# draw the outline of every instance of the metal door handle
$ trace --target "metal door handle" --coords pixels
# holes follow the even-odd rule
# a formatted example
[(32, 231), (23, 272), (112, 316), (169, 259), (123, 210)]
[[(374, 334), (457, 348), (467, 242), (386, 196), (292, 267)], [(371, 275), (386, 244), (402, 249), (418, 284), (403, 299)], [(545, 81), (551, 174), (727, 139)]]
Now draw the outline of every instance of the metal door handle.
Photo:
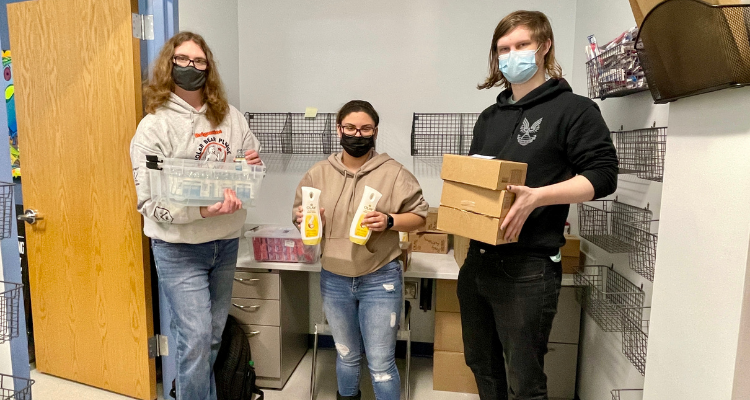
[(259, 333), (260, 335), (260, 331), (253, 331), (251, 332), (246, 336), (251, 337), (258, 335)]
[(43, 218), (36, 210), (32, 209), (27, 209), (23, 215), (18, 215), (17, 218), (19, 221), (23, 221), (30, 224), (35, 224), (37, 220), (42, 220)]
[(236, 278), (235, 276), (234, 280), (242, 283), (249, 282), (258, 282), (261, 280), (258, 278), (246, 279), (240, 278)]
[(237, 308), (242, 309), (240, 310), (248, 312), (250, 311), (254, 311), (260, 308), (261, 306), (259, 305), (245, 306), (233, 303), (232, 305)]

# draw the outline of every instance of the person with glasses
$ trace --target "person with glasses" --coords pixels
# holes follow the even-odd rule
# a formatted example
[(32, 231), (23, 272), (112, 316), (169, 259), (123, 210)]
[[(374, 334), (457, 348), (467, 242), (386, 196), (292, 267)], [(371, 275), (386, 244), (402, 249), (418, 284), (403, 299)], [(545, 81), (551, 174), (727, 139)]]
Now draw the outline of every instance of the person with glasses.
[(258, 141), (251, 131), (243, 115), (228, 103), (211, 51), (202, 37), (190, 32), (181, 32), (167, 41), (155, 62), (150, 79), (144, 90), (147, 114), (139, 124), (131, 143), (130, 152), (137, 195), (139, 212), (144, 216), (144, 234), (150, 237), (160, 288), (166, 296), (171, 310), (171, 332), (175, 342), (171, 347), (175, 354), (177, 374), (174, 384), (176, 398), (180, 400), (217, 400), (217, 395), (212, 370), (218, 353), (230, 303), (240, 233), (247, 214), (235, 192), (225, 188), (224, 200), (210, 206), (184, 206), (152, 199), (148, 171), (145, 167), (146, 155), (156, 155), (159, 159), (170, 158), (230, 162), (243, 157), (248, 164), (261, 164)]
[[(379, 116), (370, 103), (362, 100), (354, 100), (345, 104), (337, 114), (336, 127), (343, 151), (313, 166), (303, 177), (297, 189), (293, 212), (293, 222), (299, 227), (302, 221), (302, 186), (321, 189), (320, 202), (323, 230), (320, 284), (324, 311), (330, 327), (338, 354), (336, 365), (338, 388), (337, 399), (360, 399), (360, 366), (363, 353), (367, 353), (367, 360), (376, 397), (380, 400), (398, 400), (400, 396), (400, 378), (395, 361), (396, 336), (403, 303), (402, 292), (402, 267), (398, 260), (401, 251), (398, 231), (407, 232), (416, 230), (425, 224), (428, 207), (417, 179), (399, 163), (386, 154), (379, 154), (374, 150), (378, 132)], [(364, 246), (350, 242), (350, 228), (366, 186), (373, 188), (382, 194), (375, 211), (366, 214), (363, 224), (373, 233)]]

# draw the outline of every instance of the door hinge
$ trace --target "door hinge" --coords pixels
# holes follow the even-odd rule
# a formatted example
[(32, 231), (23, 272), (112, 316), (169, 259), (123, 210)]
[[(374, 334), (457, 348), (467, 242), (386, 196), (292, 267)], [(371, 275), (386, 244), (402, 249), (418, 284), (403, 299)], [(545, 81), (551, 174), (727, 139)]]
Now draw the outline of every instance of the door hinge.
[(168, 347), (168, 337), (163, 335), (156, 335), (148, 339), (148, 350), (149, 358), (154, 358), (162, 356), (169, 356)]
[(132, 16), (132, 28), (134, 37), (143, 40), (154, 40), (154, 20), (153, 15), (144, 15), (133, 13)]

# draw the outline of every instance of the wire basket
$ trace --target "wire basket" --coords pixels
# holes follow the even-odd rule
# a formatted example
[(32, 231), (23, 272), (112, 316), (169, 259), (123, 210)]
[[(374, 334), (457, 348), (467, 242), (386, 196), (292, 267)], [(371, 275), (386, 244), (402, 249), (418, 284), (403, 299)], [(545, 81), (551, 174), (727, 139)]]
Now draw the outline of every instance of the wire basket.
[(643, 394), (643, 389), (615, 389), (611, 391), (612, 400), (642, 400)]
[(14, 184), (12, 183), (0, 182), (0, 238), (4, 239), (10, 237), (12, 232), (13, 206), (13, 192)]
[(622, 315), (625, 314), (630, 318), (637, 321), (641, 320), (644, 293), (642, 289), (632, 283), (616, 272), (611, 267), (603, 266), (585, 266), (575, 275), (574, 280), (577, 287), (577, 298), (582, 307), (605, 332), (621, 332), (623, 328)]
[(631, 319), (628, 313), (623, 312), (621, 317), (622, 321), (622, 351), (625, 356), (642, 375), (645, 375), (647, 352), (649, 321), (640, 319), (636, 320)]
[(22, 284), (0, 281), (0, 284), (3, 284), (4, 290), (0, 295), (0, 344), (10, 340), (19, 336), (19, 315), (21, 295), (23, 286)]
[(658, 182), (663, 182), (664, 166), (664, 160), (666, 149), (666, 141), (667, 127), (651, 127), (653, 128), (626, 131), (622, 130), (612, 132), (620, 166), (620, 171), (624, 170), (630, 173), (635, 173), (639, 178)]
[(414, 113), (411, 138), (411, 155), (417, 157), (441, 157), (446, 154), (468, 155), (473, 137), (473, 129), (480, 113)]
[(0, 399), (5, 400), (32, 400), (32, 393), (31, 386), (36, 382), (33, 380), (4, 374), (0, 374)]
[[(658, 236), (656, 232), (658, 229), (658, 220), (651, 221), (639, 221), (631, 223), (626, 223), (622, 225), (623, 236), (631, 247), (629, 255), (629, 264), (630, 268), (653, 283), (655, 267)], [(657, 228), (652, 228), (655, 224)]]
[(633, 41), (619, 44), (603, 52), (586, 63), (588, 80), (588, 93), (590, 98), (598, 98), (603, 100), (610, 97), (620, 97), (639, 92), (649, 90)]
[(637, 50), (650, 86), (651, 93), (655, 103), (665, 103), (686, 97), (728, 88), (750, 85), (750, 46), (747, 29), (750, 24), (750, 5), (740, 4), (713, 6), (699, 0), (670, 0), (661, 2), (653, 8), (642, 22), (638, 38)]
[(259, 140), (262, 153), (289, 154), (331, 154), (341, 151), (340, 141), (335, 129), (335, 113), (319, 113), (313, 118), (306, 118), (304, 113), (251, 113), (247, 112), (245, 117), (251, 130)]
[(628, 223), (647, 230), (653, 213), (648, 208), (643, 209), (613, 200), (600, 200), (578, 204), (579, 226), (579, 235), (590, 242), (610, 253), (629, 253), (633, 251), (633, 247), (628, 240), (627, 233), (623, 226)]

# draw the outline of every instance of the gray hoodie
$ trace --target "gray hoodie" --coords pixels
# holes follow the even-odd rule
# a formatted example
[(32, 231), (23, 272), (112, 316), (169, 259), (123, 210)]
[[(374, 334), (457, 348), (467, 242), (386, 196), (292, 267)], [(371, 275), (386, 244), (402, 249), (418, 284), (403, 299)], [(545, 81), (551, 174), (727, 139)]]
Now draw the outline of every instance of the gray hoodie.
[(239, 237), (247, 214), (246, 210), (242, 209), (232, 214), (206, 218), (201, 218), (199, 206), (184, 206), (165, 201), (151, 200), (149, 173), (145, 166), (145, 155), (157, 155), (160, 159), (171, 158), (232, 162), (237, 152), (241, 150), (259, 150), (259, 142), (251, 131), (243, 115), (231, 105), (229, 113), (220, 125), (213, 129), (205, 114), (206, 104), (198, 111), (172, 92), (170, 99), (153, 114), (146, 115), (141, 121), (131, 142), (130, 153), (138, 200), (137, 208), (144, 217), (144, 232), (146, 236), (172, 243), (203, 243), (215, 240)]

